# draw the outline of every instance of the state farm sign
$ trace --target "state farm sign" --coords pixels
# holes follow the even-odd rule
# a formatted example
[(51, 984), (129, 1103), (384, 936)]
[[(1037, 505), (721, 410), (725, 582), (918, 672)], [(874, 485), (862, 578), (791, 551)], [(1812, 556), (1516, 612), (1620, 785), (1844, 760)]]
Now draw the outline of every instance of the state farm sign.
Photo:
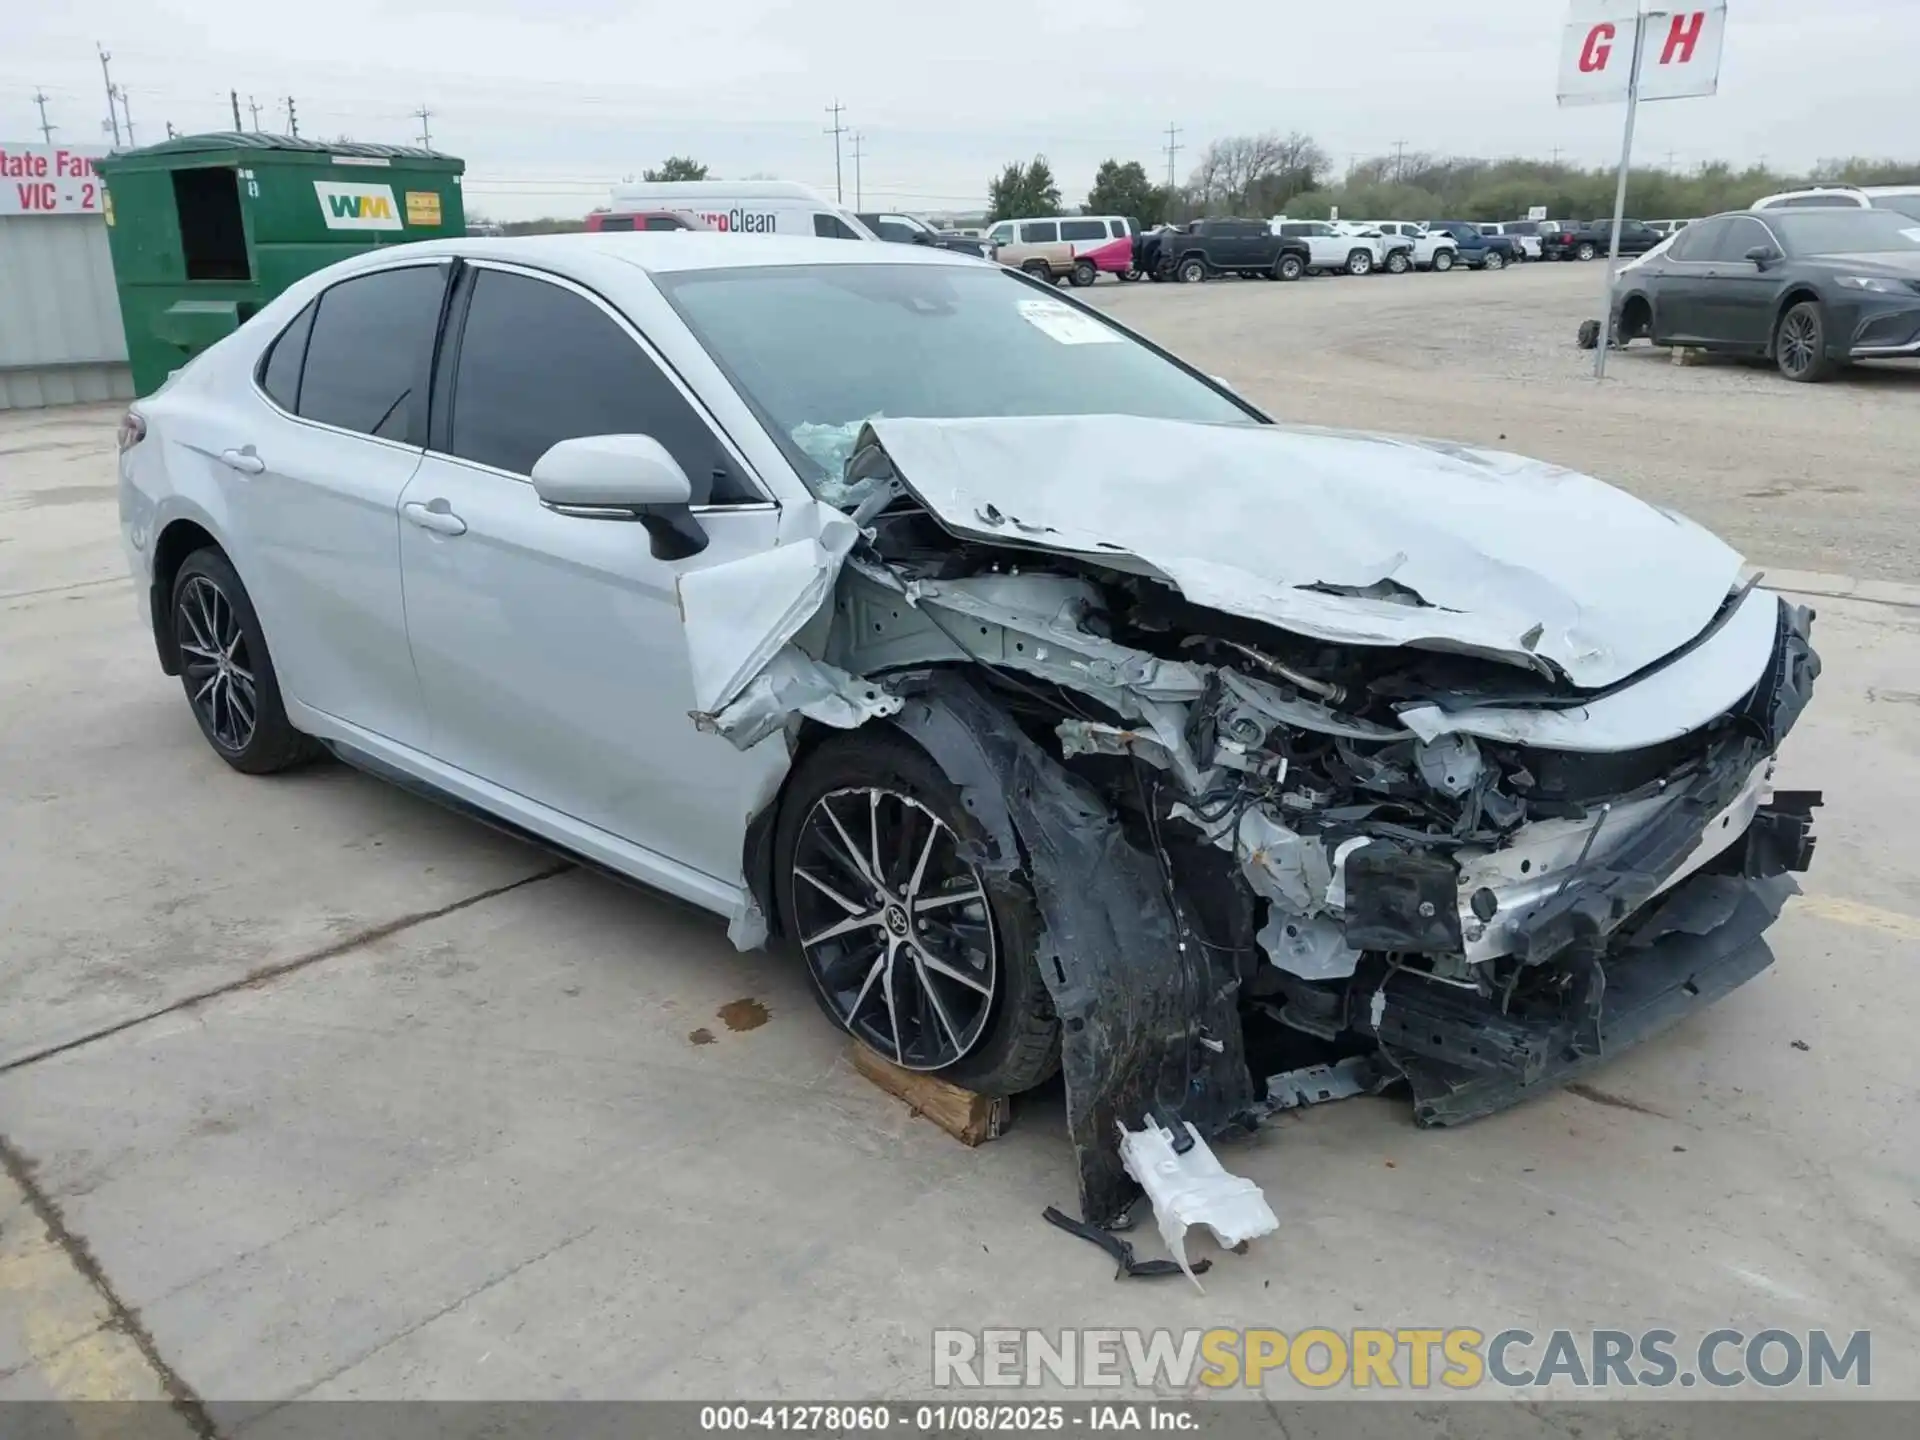
[(101, 148), (0, 143), (0, 215), (103, 214), (105, 207), (102, 183), (93, 168), (92, 157), (105, 153)]
[(1638, 13), (1638, 0), (1588, 0), (1575, 4), (1563, 37), (1558, 93), (1561, 104), (1617, 103), (1628, 99), (1636, 24), (1644, 24), (1640, 49), (1639, 99), (1651, 101), (1716, 94), (1726, 18), (1725, 0), (1649, 5), (1643, 17)]

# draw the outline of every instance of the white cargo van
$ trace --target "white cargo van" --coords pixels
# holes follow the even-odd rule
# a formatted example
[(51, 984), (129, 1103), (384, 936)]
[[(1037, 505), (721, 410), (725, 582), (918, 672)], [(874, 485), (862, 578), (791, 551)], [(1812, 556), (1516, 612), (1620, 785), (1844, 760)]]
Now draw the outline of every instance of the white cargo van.
[(853, 214), (805, 185), (781, 181), (692, 181), (628, 183), (613, 187), (610, 206), (613, 213), (676, 211), (691, 213), (716, 230), (754, 234), (799, 235), (873, 241), (879, 238)]

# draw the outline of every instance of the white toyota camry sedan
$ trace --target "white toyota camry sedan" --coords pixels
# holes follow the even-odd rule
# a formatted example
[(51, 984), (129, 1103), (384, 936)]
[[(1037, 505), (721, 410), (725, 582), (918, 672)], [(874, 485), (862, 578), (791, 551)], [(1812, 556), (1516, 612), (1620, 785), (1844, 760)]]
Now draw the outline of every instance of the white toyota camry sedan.
[(1007, 1094), (1063, 1069), (1087, 1218), (1112, 1218), (1128, 1196), (1116, 1132), (1159, 1124), (1174, 1144), (1246, 1127), (1274, 1108), (1365, 1088), (1404, 1087), (1423, 1124), (1465, 1121), (1576, 1075), (1750, 979), (1771, 961), (1764, 935), (1811, 856), (1814, 792), (1774, 792), (1773, 761), (1819, 674), (1808, 613), (1744, 578), (1739, 556), (1699, 527), (1579, 473), (1464, 445), (1286, 426), (1104, 315), (999, 266), (933, 249), (686, 232), (433, 242), (379, 249), (306, 278), (127, 412), (118, 457), (123, 531), (159, 653), (219, 756), (256, 775), (329, 754), (726, 916), (737, 944), (789, 943), (832, 1019), (897, 1064)]

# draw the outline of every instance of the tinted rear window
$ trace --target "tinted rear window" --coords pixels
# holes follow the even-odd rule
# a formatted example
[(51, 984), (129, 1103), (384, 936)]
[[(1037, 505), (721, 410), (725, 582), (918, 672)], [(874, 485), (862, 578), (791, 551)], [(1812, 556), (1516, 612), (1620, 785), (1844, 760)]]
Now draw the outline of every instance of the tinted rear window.
[(336, 284), (321, 296), (311, 331), (299, 392), (298, 413), (305, 418), (388, 439), (405, 439), (420, 432), (413, 422), (424, 417), (423, 393), (444, 292), (446, 267), (421, 264), (359, 277)]
[(1079, 241), (1110, 238), (1105, 221), (1095, 220), (1069, 220), (1060, 223), (1060, 239), (1067, 241)]

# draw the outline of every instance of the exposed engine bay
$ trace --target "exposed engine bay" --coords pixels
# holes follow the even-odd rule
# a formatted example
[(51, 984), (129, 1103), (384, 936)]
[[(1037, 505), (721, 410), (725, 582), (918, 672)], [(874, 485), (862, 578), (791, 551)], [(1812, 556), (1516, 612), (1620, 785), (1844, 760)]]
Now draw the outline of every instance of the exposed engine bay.
[(1736, 561), (1706, 581), (1714, 603), (1671, 644), (1644, 627), (1609, 650), (1588, 613), (1528, 617), (1499, 597), (1471, 615), (1407, 563), (1367, 571), (1331, 564), (1229, 611), (1220, 599), (1245, 577), (1217, 566), (1189, 581), (1138, 545), (1092, 544), (979, 497), (939, 500), (923, 463), (932, 422), (889, 422), (866, 428), (846, 465), (848, 516), (830, 509), (811, 544), (782, 547), (749, 585), (723, 567), (688, 575), (681, 588), (703, 705), (695, 722), (744, 746), (803, 725), (894, 724), (921, 744), (959, 788), (991, 841), (977, 863), (1026, 877), (1044, 923), (1037, 964), (1057, 1010), (1084, 1217), (1097, 1223), (1121, 1214), (1133, 1194), (1113, 1140), (1144, 1116), (1210, 1137), (1244, 1129), (1305, 1096), (1267, 1076), (1309, 1061), (1340, 1066), (1347, 1090), (1406, 1083), (1420, 1124), (1454, 1124), (1506, 1106), (1678, 1021), (1771, 963), (1763, 937), (1811, 858), (1814, 792), (1772, 792), (1774, 758), (1819, 675), (1808, 611), (1738, 578)]

